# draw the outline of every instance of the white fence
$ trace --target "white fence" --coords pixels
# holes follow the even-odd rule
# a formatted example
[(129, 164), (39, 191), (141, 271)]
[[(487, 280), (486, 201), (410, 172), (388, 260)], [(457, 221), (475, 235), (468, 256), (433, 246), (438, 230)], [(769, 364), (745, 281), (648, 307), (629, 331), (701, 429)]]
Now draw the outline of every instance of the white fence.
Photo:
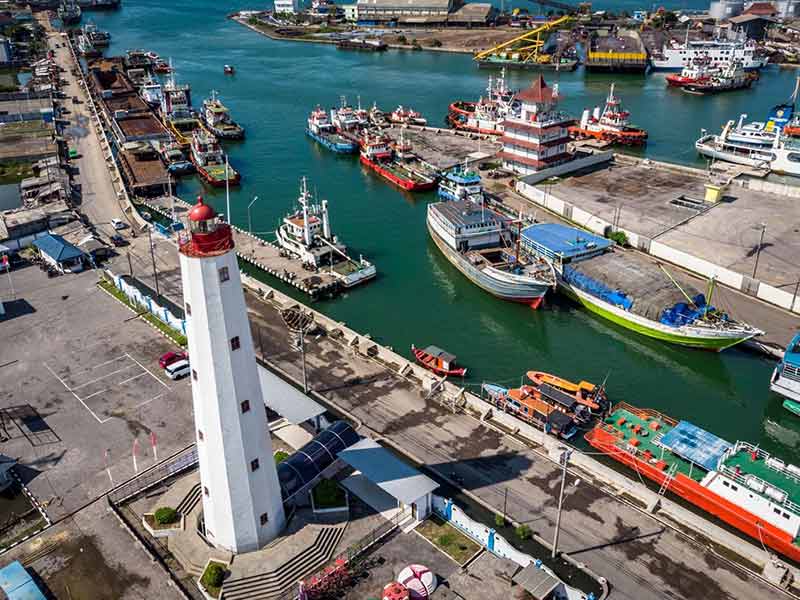
[(109, 279), (114, 283), (115, 287), (125, 294), (132, 303), (145, 309), (174, 330), (182, 335), (186, 336), (186, 323), (185, 319), (181, 319), (172, 314), (168, 308), (160, 306), (149, 296), (144, 294), (136, 287), (124, 281), (122, 277), (114, 274), (109, 270), (104, 271)]

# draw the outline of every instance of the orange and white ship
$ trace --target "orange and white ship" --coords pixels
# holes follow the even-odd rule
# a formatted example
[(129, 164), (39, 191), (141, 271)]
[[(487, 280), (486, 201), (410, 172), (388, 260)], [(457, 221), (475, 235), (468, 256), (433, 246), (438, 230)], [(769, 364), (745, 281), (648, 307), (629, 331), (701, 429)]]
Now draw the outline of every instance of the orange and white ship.
[(646, 131), (630, 124), (629, 118), (631, 114), (622, 108), (620, 99), (614, 93), (615, 86), (612, 82), (604, 108), (596, 107), (590, 113), (589, 109), (584, 110), (579, 125), (569, 126), (569, 134), (576, 139), (584, 139), (593, 138), (618, 144), (629, 145), (641, 145), (646, 143), (648, 135)]
[(665, 76), (668, 86), (675, 87), (682, 87), (692, 84), (701, 84), (709, 81), (711, 77), (717, 70), (711, 67), (711, 63), (709, 57), (699, 56), (695, 58), (678, 73), (671, 73)]
[(605, 419), (586, 434), (585, 438), (591, 446), (635, 471), (638, 478), (644, 476), (661, 486), (662, 492), (670, 492), (702, 509), (752, 538), (757, 547), (765, 546), (796, 562), (800, 560), (800, 466), (788, 463), (747, 442), (739, 441), (733, 444), (687, 421), (677, 421), (656, 411), (620, 403), (615, 406)]
[(416, 125), (423, 126), (427, 124), (427, 120), (418, 112), (401, 105), (389, 114), (388, 119), (391, 123), (405, 125)]
[(516, 93), (505, 86), (505, 71), (503, 70), (498, 78), (490, 77), (486, 91), (487, 95), (476, 102), (459, 100), (450, 104), (447, 119), (449, 125), (455, 129), (489, 135), (503, 135), (503, 123), (506, 118), (519, 115), (521, 105), (515, 98)]

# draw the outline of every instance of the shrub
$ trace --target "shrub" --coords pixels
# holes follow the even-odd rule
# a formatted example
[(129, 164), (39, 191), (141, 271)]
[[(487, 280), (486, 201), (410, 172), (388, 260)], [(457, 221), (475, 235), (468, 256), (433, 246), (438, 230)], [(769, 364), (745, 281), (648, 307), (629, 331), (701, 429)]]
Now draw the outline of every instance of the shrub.
[(523, 524), (517, 527), (515, 531), (517, 536), (521, 540), (526, 540), (531, 538), (532, 533), (529, 527)]
[(433, 47), (437, 48), (442, 46), (443, 45), (441, 41), (435, 38), (431, 40), (430, 45), (432, 47)]
[(625, 232), (621, 231), (614, 231), (608, 234), (608, 238), (616, 243), (621, 246), (626, 247), (629, 245), (629, 241)]
[(161, 525), (167, 525), (176, 522), (179, 518), (179, 514), (174, 508), (170, 507), (161, 507), (155, 510), (154, 517), (157, 523)]
[(400, 35), (399, 37), (398, 35), (397, 41), (399, 44), (403, 44), (403, 45), (407, 44), (408, 41), (405, 35)]
[(278, 464), (282, 462), (288, 458), (289, 454), (283, 451), (278, 450), (274, 454), (274, 460), (276, 464)]
[(217, 588), (221, 587), (224, 579), (225, 569), (220, 563), (210, 563), (201, 577), (201, 582), (206, 589), (213, 588)]
[(499, 514), (495, 514), (494, 518), (495, 526), (498, 527), (504, 527), (505, 525), (505, 520), (504, 516)]
[(420, 44), (416, 38), (414, 38), (411, 42), (412, 50), (421, 50), (422, 48)]

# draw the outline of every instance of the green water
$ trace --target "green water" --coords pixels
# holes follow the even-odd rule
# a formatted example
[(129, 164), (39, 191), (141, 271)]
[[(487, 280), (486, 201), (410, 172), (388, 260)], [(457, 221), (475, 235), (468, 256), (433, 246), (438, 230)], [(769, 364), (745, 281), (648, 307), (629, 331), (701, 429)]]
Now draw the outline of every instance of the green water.
[[(772, 362), (736, 349), (717, 355), (668, 346), (627, 332), (557, 299), (540, 311), (495, 300), (465, 280), (438, 252), (427, 237), (424, 222), (426, 204), (434, 194), (411, 197), (392, 188), (361, 168), (355, 158), (338, 156), (319, 148), (304, 136), (305, 118), (313, 105), (331, 106), (341, 94), (389, 109), (401, 103), (424, 113), (432, 123), (442, 122), (449, 102), (456, 98), (475, 99), (486, 85), (486, 72), (476, 70), (468, 56), (429, 53), (395, 52), (372, 54), (343, 52), (326, 45), (274, 42), (224, 18), (234, 7), (204, 1), (163, 3), (152, 0), (126, 0), (119, 12), (91, 15), (98, 25), (113, 34), (112, 54), (143, 46), (173, 60), (179, 80), (192, 83), (195, 106), (214, 88), (247, 130), (247, 140), (229, 145), (231, 161), (243, 174), (242, 187), (231, 194), (233, 222), (247, 227), (247, 204), (258, 195), (252, 209), (253, 230), (271, 232), (297, 196), (298, 179), (305, 174), (331, 204), (333, 228), (354, 250), (374, 260), (380, 272), (377, 280), (336, 300), (317, 304), (317, 308), (409, 356), (409, 345), (435, 343), (457, 354), (470, 371), (470, 386), (485, 380), (515, 384), (527, 369), (540, 369), (571, 378), (601, 382), (607, 375), (610, 398), (662, 410), (678, 418), (686, 418), (730, 440), (747, 439), (796, 462), (800, 461), (800, 420), (782, 409), (780, 399), (767, 391)], [(650, 141), (644, 153), (653, 158), (695, 164), (692, 146), (702, 126), (714, 130), (743, 111), (756, 118), (792, 91), (794, 72), (769, 68), (754, 90), (699, 99), (665, 87), (662, 74), (645, 77), (615, 77), (619, 92), (636, 122), (650, 130)], [(566, 109), (574, 113), (603, 99), (612, 78), (575, 73), (558, 76)], [(183, 198), (191, 198), (203, 189), (191, 178), (179, 188)], [(205, 190), (206, 197), (224, 212), (224, 192)], [(514, 73), (511, 85), (525, 86), (531, 74)], [(223, 75), (224, 63), (236, 66), (236, 76)]]

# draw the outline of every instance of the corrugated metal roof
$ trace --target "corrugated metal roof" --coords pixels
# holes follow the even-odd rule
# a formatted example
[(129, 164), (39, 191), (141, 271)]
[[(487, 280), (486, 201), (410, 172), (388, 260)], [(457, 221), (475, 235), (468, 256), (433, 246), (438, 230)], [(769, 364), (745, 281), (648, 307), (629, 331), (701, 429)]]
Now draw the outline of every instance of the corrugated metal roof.
[(522, 233), (523, 239), (547, 249), (550, 253), (566, 258), (571, 258), (605, 249), (612, 245), (611, 241), (580, 229), (556, 223), (535, 224), (524, 229)]
[(45, 597), (40, 590), (29, 574), (19, 561), (15, 561), (0, 569), (0, 587), (8, 598), (8, 600), (45, 600)]
[(522, 587), (532, 595), (535, 600), (543, 600), (550, 597), (550, 595), (560, 584), (559, 580), (543, 569), (536, 567), (534, 563), (531, 563), (517, 574), (513, 576), (512, 581)]
[(83, 256), (84, 252), (69, 242), (59, 235), (49, 234), (37, 239), (32, 243), (42, 252), (51, 257), (58, 262), (69, 260)]
[(439, 484), (398, 458), (388, 450), (369, 438), (365, 438), (337, 454), (339, 458), (363, 474), (380, 488), (405, 504), (409, 505), (437, 488)]

